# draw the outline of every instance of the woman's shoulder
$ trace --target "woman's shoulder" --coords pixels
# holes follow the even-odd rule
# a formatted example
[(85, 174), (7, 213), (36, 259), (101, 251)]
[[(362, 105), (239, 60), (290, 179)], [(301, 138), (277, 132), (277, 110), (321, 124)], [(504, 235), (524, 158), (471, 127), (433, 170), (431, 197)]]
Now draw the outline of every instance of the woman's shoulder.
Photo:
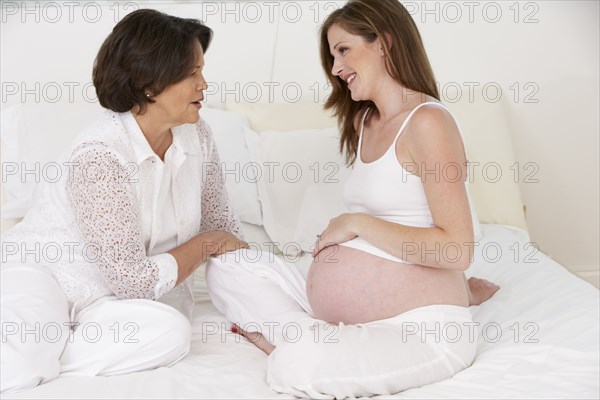
[(410, 118), (407, 125), (407, 131), (414, 133), (419, 133), (415, 137), (422, 139), (429, 137), (447, 134), (455, 134), (459, 133), (458, 126), (452, 113), (446, 106), (439, 102), (428, 101), (419, 104), (411, 111)]
[(109, 110), (104, 110), (98, 117), (87, 125), (74, 140), (63, 157), (72, 160), (87, 153), (93, 154), (97, 157), (105, 156), (111, 159), (126, 159), (131, 152), (127, 133), (120, 114)]
[(452, 154), (463, 154), (463, 150), (464, 146), (459, 128), (450, 110), (441, 103), (423, 103), (413, 110), (411, 118), (406, 127), (403, 135), (407, 146), (413, 157), (434, 158), (443, 158)]

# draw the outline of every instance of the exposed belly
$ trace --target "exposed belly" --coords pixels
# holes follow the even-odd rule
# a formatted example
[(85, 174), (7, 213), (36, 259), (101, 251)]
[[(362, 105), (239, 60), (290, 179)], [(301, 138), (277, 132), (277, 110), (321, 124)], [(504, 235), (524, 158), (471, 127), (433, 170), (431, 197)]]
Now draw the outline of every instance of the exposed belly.
[(359, 250), (343, 246), (332, 246), (321, 251), (310, 267), (307, 279), (307, 293), (309, 302), (316, 318), (335, 323), (342, 322), (349, 324), (361, 323), (393, 317), (407, 311), (415, 308), (433, 304), (446, 304), (468, 306), (468, 299), (463, 272), (415, 265), (399, 263), (378, 257)]

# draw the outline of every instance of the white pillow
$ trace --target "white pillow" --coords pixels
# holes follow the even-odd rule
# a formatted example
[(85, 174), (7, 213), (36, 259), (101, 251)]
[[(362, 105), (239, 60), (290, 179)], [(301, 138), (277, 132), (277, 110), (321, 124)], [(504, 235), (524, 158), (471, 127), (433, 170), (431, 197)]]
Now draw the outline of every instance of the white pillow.
[(2, 111), (2, 117), (0, 120), (0, 136), (2, 140), (2, 220), (22, 218), (26, 212), (31, 206), (35, 189), (35, 179), (23, 179), (22, 170), (25, 166), (22, 162), (27, 142), (27, 137), (24, 114), (24, 106), (13, 106)]
[[(339, 154), (339, 136), (337, 128), (287, 131), (267, 131), (259, 134), (246, 127), (246, 138), (252, 157), (261, 168), (261, 176), (258, 182), (259, 197), (263, 211), (263, 223), (265, 230), (284, 255), (296, 256), (302, 251), (311, 253), (317, 236), (327, 227), (329, 220), (347, 211), (343, 199), (343, 187), (351, 170), (345, 166), (344, 158)], [(475, 239), (480, 239), (480, 230), (476, 212), (471, 201)], [(297, 177), (297, 171), (301, 171), (301, 176)]]
[(343, 158), (338, 152), (338, 130), (334, 128), (280, 132), (276, 131), (266, 131), (259, 134), (246, 127), (246, 139), (253, 158), (260, 167), (261, 175), (258, 181), (258, 191), (263, 213), (263, 225), (269, 236), (284, 254), (292, 256), (298, 255), (302, 251), (311, 251), (317, 235), (325, 229), (330, 219), (346, 212), (342, 198), (343, 187), (348, 174)]
[(249, 244), (251, 248), (258, 249), (278, 255), (282, 254), (274, 244), (264, 229), (264, 227), (253, 224), (242, 222), (241, 225), (242, 231), (244, 235), (244, 240)]
[(459, 102), (445, 104), (453, 113), (457, 120), (462, 133), (469, 161), (470, 185), (469, 190), (481, 223), (499, 224), (508, 225), (527, 230), (527, 226), (518, 181), (515, 176), (516, 159), (513, 150), (510, 132), (502, 102), (492, 103), (484, 101), (469, 101), (469, 97), (464, 93)]
[[(34, 196), (43, 182), (54, 179), (52, 174), (56, 169), (52, 165), (80, 131), (96, 117), (103, 110), (96, 104), (42, 103), (16, 105), (2, 109), (0, 133), (2, 141), (2, 209), (3, 229), (10, 225), (7, 220), (22, 218), (32, 205)], [(201, 115), (212, 128), (221, 159), (226, 171), (233, 171), (226, 175), (226, 185), (233, 207), (242, 221), (259, 225), (263, 223), (256, 184), (247, 168), (244, 175), (244, 169), (251, 159), (244, 139), (244, 127), (249, 124), (242, 114), (204, 107), (201, 111)], [(29, 174), (24, 171), (34, 171)]]
[(95, 118), (102, 110), (96, 103), (75, 104), (63, 102), (55, 103), (40, 103), (25, 103), (3, 108), (1, 112), (0, 125), (0, 136), (2, 140), (2, 220), (22, 218), (33, 204), (33, 200), (41, 185), (54, 182), (65, 169), (56, 162), (82, 128)]
[[(481, 100), (471, 101), (469, 93), (462, 93), (454, 103), (445, 103), (453, 112), (457, 118), (462, 131), (469, 159), (472, 163), (472, 182), (469, 189), (480, 222), (509, 225), (528, 230), (523, 210), (519, 185), (514, 178), (515, 158), (512, 146), (512, 141), (502, 101), (493, 103)], [(287, 131), (294, 129), (315, 129), (335, 126), (337, 122), (322, 110), (322, 105), (314, 103), (301, 103), (269, 104), (227, 103), (225, 108), (241, 112), (249, 118), (251, 128), (258, 132), (269, 130)], [(494, 175), (499, 169), (502, 175), (498, 180)], [(485, 98), (479, 91), (474, 97), (480, 99)]]
[(212, 130), (225, 176), (225, 185), (233, 208), (239, 217), (241, 221), (257, 225), (262, 225), (261, 207), (258, 198), (258, 192), (255, 173), (256, 169), (251, 163), (250, 154), (244, 138), (244, 128), (248, 126), (248, 120), (239, 113), (215, 109), (208, 107), (203, 107), (200, 112), (201, 117), (208, 123)]

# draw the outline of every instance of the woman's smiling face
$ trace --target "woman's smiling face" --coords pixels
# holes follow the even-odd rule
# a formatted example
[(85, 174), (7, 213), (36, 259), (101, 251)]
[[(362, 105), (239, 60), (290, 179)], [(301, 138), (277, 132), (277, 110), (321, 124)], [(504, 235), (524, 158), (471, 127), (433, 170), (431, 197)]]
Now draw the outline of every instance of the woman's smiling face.
[(363, 37), (350, 33), (337, 24), (333, 24), (330, 28), (327, 33), (330, 52), (333, 57), (333, 65), (331, 73), (346, 82), (348, 88), (354, 101), (365, 100), (370, 100), (374, 97), (372, 91), (378, 87), (379, 79), (388, 74), (385, 65), (385, 59), (382, 54), (381, 45), (378, 39), (370, 43), (366, 41)]

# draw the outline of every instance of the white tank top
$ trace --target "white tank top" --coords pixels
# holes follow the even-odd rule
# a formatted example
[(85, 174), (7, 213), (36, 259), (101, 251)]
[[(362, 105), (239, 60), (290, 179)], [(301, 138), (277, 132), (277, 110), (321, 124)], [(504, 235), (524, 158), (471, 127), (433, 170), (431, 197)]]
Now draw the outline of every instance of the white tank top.
[[(425, 102), (414, 108), (405, 119), (394, 140), (383, 156), (373, 162), (365, 163), (361, 160), (362, 137), (367, 110), (363, 116), (360, 127), (357, 155), (354, 167), (346, 182), (343, 195), (345, 204), (350, 213), (356, 212), (369, 214), (383, 220), (413, 227), (434, 227), (433, 220), (424, 191), (424, 187), (420, 177), (410, 172), (401, 165), (396, 156), (396, 143), (414, 113), (421, 107), (427, 104), (440, 106), (449, 111), (445, 106), (435, 102)], [(402, 263), (408, 263), (376, 247), (360, 237), (341, 244), (341, 245), (364, 251), (383, 258)], [(472, 206), (471, 210), (474, 226), (474, 232), (478, 237), (479, 227), (478, 220)], [(410, 166), (405, 166), (410, 170)]]

